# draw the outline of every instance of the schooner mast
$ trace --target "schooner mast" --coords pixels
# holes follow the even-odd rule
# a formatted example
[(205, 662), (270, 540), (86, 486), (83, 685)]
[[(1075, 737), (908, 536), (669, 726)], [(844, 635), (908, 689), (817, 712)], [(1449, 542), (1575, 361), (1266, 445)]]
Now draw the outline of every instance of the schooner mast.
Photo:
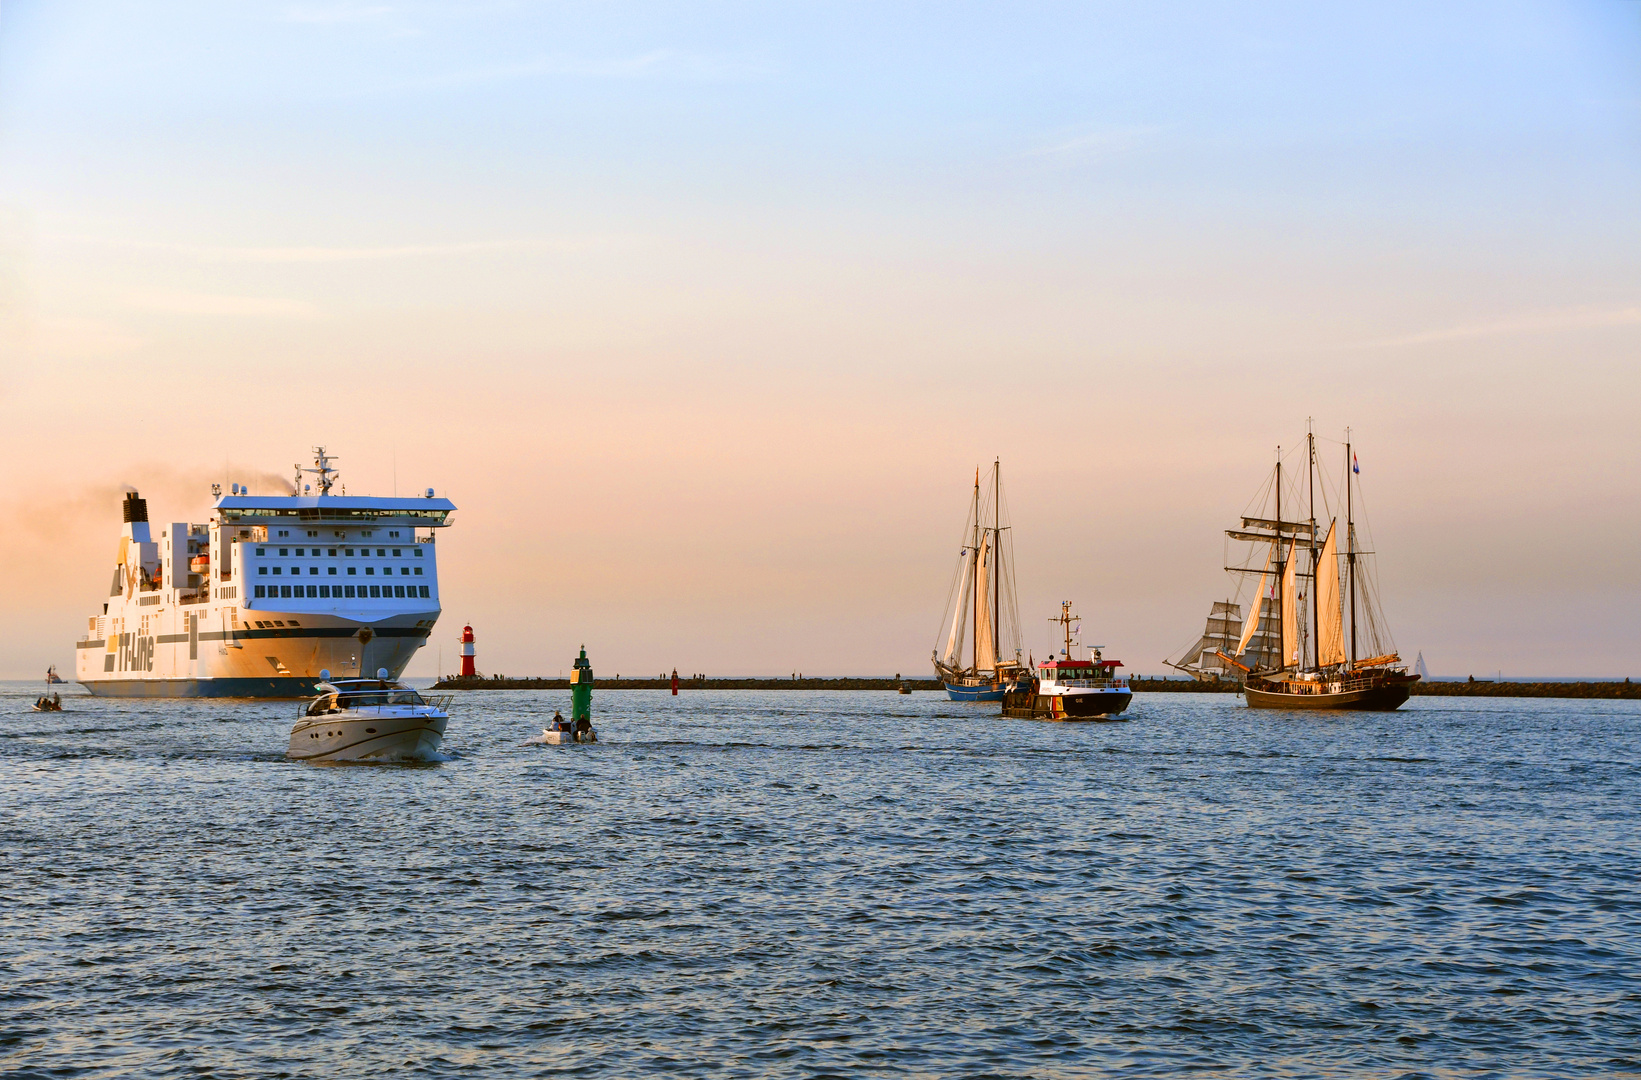
[[(934, 657), (935, 668), (954, 697), (966, 700), (1000, 700), (1005, 683), (1012, 685), (1023, 670), (1017, 646), (1013, 659), (1004, 659), (1006, 633), (1018, 638), (1018, 618), (1014, 611), (1013, 581), (1004, 581), (1009, 568), (1004, 534), (1012, 529), (1002, 521), (1000, 458), (993, 466), (991, 520), (987, 523), (977, 467), (957, 575), (947, 609), (950, 617), (943, 650), (937, 650)], [(973, 638), (965, 651), (963, 638), (966, 634)], [(1004, 596), (1003, 585), (1009, 584), (1008, 596)]]

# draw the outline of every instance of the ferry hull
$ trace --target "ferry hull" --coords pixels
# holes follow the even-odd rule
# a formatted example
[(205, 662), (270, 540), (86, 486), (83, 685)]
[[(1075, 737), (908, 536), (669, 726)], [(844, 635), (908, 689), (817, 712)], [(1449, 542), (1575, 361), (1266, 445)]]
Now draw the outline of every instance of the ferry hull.
[[(426, 642), (438, 611), (409, 612), (372, 625), (333, 616), (299, 615), (304, 626), (269, 629), (241, 626), (234, 629), (142, 637), (128, 632), (110, 639), (79, 642), (76, 680), (95, 697), (191, 698), (200, 697), (281, 698), (312, 697), (322, 669), (338, 677), (387, 669), (391, 679), (398, 679), (418, 649)], [(250, 611), (243, 614), (271, 622), (272, 612)]]
[(1394, 711), (1407, 701), (1415, 679), (1391, 679), (1369, 686), (1331, 692), (1299, 693), (1265, 690), (1249, 684), (1243, 688), (1248, 708), (1305, 711)]

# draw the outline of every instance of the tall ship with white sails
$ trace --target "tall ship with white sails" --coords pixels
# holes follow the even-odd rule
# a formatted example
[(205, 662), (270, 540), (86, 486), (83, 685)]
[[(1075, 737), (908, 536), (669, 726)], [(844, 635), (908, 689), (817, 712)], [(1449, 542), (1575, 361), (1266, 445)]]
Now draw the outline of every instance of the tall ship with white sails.
[[(154, 535), (145, 500), (134, 490), (124, 497), (124, 522), (106, 601), (76, 645), (76, 679), (94, 695), (160, 697), (311, 697), (325, 669), (339, 677), (386, 671), (396, 680), (428, 637), (440, 614), (435, 531), (448, 525), (455, 506), (429, 489), (415, 497), (350, 496), (332, 493), (338, 482), (333, 458), (318, 447), (313, 468), (299, 471), (294, 494), (254, 495), (237, 483), (224, 495), (217, 484), (210, 522), (171, 522)], [(313, 474), (314, 484), (301, 484), (301, 472)]]
[[(1405, 703), (1420, 675), (1411, 674), (1395, 649), (1377, 595), (1371, 552), (1362, 548), (1356, 514), (1359, 467), (1346, 432), (1343, 480), (1331, 488), (1317, 457), (1315, 434), (1307, 434), (1303, 483), (1298, 500), (1290, 493), (1284, 518), (1284, 475), (1280, 453), (1256, 515), (1241, 517), (1241, 528), (1226, 530), (1230, 540), (1251, 545), (1251, 557), (1227, 570), (1258, 579), (1240, 634), (1232, 642), (1225, 625), (1241, 605), (1216, 603), (1208, 629), (1195, 651), (1170, 665), (1192, 672), (1234, 672), (1242, 678), (1245, 700), (1251, 708), (1390, 711)], [(1214, 667), (1202, 662), (1211, 653)]]
[(1021, 644), (1014, 582), (1011, 527), (1006, 524), (999, 462), (995, 462), (989, 492), (982, 498), (978, 468), (959, 560), (943, 621), (944, 643), (932, 655), (936, 672), (952, 700), (998, 702), (1030, 675)]

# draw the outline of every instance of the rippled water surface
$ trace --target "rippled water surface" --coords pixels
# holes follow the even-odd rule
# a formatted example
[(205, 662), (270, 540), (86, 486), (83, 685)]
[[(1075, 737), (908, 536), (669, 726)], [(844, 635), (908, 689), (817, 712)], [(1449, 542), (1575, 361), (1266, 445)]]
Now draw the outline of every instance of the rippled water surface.
[(1556, 1076), (1641, 1074), (1641, 709), (1625, 702), (1417, 699), (1395, 715), (1294, 716), (1248, 711), (1228, 695), (1140, 695), (1126, 724), (1064, 725), (1000, 720), (932, 694), (620, 691), (595, 695), (598, 747), (520, 747), (567, 693), (482, 691), (458, 697), (442, 764), (314, 767), (283, 760), (294, 703), (105, 701), (67, 694), (64, 714), (28, 713), (37, 685), (7, 684), (0, 712), (0, 1076), (636, 1076), (1078, 1076), (1111, 1070), (1140, 1075)]

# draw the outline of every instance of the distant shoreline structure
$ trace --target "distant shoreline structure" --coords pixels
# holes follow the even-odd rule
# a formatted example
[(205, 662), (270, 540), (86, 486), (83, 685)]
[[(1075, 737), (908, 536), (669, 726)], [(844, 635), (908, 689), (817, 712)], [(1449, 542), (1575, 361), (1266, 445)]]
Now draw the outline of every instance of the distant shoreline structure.
[[(1418, 684), (1413, 696), (1580, 698), (1641, 700), (1641, 683), (1604, 680), (1489, 681), (1436, 681)], [(845, 677), (736, 677), (678, 678), (679, 690), (808, 690), (895, 691), (903, 684), (915, 691), (937, 691), (945, 688), (937, 678)], [(486, 677), (446, 677), (434, 683), (433, 690), (569, 690), (568, 678), (490, 676)], [(1205, 681), (1189, 678), (1152, 678), (1135, 676), (1129, 682), (1136, 693), (1238, 693), (1241, 686), (1233, 680)], [(672, 686), (670, 678), (599, 678), (599, 690), (667, 690)]]

